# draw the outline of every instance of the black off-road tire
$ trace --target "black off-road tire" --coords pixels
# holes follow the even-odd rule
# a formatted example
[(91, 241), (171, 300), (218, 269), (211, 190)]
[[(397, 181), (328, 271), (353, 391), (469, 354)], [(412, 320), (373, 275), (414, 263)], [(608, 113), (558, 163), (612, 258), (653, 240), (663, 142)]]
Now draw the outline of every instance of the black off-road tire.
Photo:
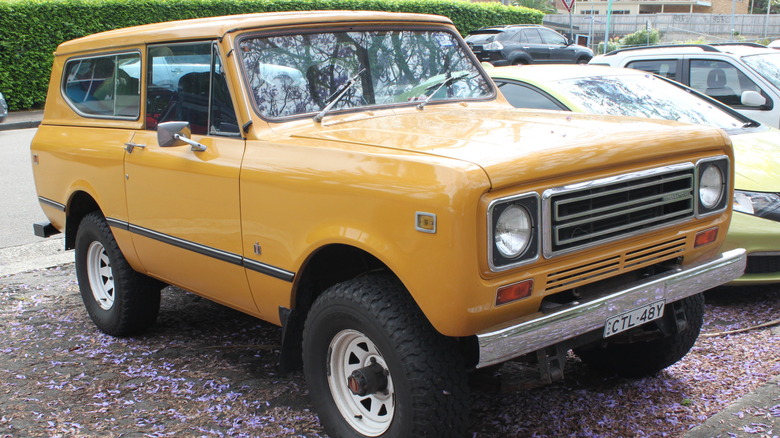
[(75, 245), (75, 260), (76, 272), (82, 299), (89, 315), (97, 327), (106, 334), (119, 337), (140, 333), (153, 325), (159, 312), (162, 283), (148, 277), (133, 270), (122, 254), (104, 217), (97, 211), (85, 216), (79, 225)]
[[(389, 275), (377, 274), (360, 277), (335, 285), (319, 296), (311, 308), (305, 324), (303, 342), (304, 371), (312, 402), (327, 433), (333, 437), (457, 437), (464, 436), (468, 421), (469, 392), (464, 361), (456, 341), (438, 333), (429, 323), (398, 280)], [(349, 368), (363, 365), (349, 365), (353, 359), (366, 364), (370, 356), (389, 373), (388, 394), (380, 391), (364, 397), (355, 396), (348, 390), (345, 374), (349, 374)], [(371, 415), (369, 407), (380, 413), (385, 409), (385, 415)], [(338, 360), (342, 357), (346, 359), (342, 365)]]
[[(687, 322), (685, 330), (676, 332), (670, 335), (642, 342), (626, 343), (609, 343), (605, 346), (600, 344), (573, 350), (575, 354), (581, 358), (583, 362), (600, 371), (627, 377), (643, 377), (653, 375), (683, 358), (695, 343), (703, 323), (704, 305), (704, 298), (701, 293), (667, 305), (664, 311), (664, 318), (673, 318), (674, 306), (681, 306)], [(644, 330), (641, 326), (631, 330)]]

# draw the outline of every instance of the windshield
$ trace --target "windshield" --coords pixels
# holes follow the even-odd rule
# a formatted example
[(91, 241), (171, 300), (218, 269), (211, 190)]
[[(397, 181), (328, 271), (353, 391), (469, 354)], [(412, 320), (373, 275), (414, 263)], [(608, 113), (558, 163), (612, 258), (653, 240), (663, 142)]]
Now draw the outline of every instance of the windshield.
[(780, 53), (762, 53), (764, 54), (751, 55), (742, 57), (743, 61), (766, 80), (778, 88), (780, 88)]
[(708, 125), (724, 129), (742, 128), (747, 121), (731, 115), (707, 101), (678, 87), (651, 75), (632, 75), (630, 76), (599, 76), (561, 80), (556, 82), (555, 89), (590, 113), (642, 117), (680, 121), (687, 123)]
[(427, 98), (431, 88), (453, 76), (467, 75), (468, 79), (451, 81), (432, 97), (431, 101), (489, 98), (493, 92), (490, 85), (480, 73), (467, 51), (451, 33), (442, 31), (408, 30), (367, 30), (274, 36), (251, 36), (240, 39), (239, 44), (244, 70), (255, 105), (261, 115), (268, 118), (279, 118), (321, 112), (332, 100), (333, 96), (343, 91), (350, 79), (355, 77), (356, 83), (332, 106), (332, 111), (377, 106), (408, 104)]

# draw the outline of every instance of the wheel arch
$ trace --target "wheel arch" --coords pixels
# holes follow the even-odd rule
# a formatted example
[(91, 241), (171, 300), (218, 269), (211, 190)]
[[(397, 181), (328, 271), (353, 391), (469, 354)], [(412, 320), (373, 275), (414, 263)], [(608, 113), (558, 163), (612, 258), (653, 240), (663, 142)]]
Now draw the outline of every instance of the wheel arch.
[(514, 65), (521, 64), (529, 65), (534, 63), (533, 59), (528, 53), (521, 51), (515, 51), (510, 54), (508, 58), (510, 62), (510, 64)]
[(293, 291), (293, 309), (279, 308), (282, 325), (282, 343), (279, 363), (283, 372), (302, 368), (302, 353), (301, 349), (303, 326), (309, 310), (317, 297), (330, 287), (336, 284), (369, 272), (385, 271), (394, 275), (388, 266), (366, 250), (346, 244), (329, 244), (315, 250), (306, 260), (297, 274)]
[[(346, 244), (329, 244), (318, 249), (308, 257), (297, 275), (293, 295), (294, 309), (279, 308), (282, 325), (282, 339), (279, 363), (281, 370), (285, 372), (300, 369), (302, 365), (302, 338), (304, 324), (310, 308), (318, 296), (334, 285), (359, 276), (374, 273), (383, 272), (398, 278), (400, 283), (404, 283), (387, 264), (364, 249)], [(476, 337), (460, 338), (461, 349), (468, 365), (473, 366), (478, 358)], [(404, 291), (418, 308), (416, 301), (408, 289), (404, 287)], [(426, 317), (421, 308), (420, 314)]]
[(80, 190), (72, 193), (66, 207), (65, 243), (67, 249), (71, 249), (75, 248), (76, 235), (80, 224), (83, 218), (92, 211), (102, 211), (97, 202), (89, 193)]

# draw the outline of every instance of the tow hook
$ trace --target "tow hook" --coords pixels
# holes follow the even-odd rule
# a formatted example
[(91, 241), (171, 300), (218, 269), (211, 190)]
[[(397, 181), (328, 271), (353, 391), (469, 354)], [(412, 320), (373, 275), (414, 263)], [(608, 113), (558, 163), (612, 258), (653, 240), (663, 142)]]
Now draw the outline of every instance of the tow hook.
[(387, 390), (388, 380), (388, 371), (373, 359), (372, 364), (368, 366), (353, 371), (347, 380), (348, 387), (353, 394), (359, 396), (364, 396), (378, 392)]

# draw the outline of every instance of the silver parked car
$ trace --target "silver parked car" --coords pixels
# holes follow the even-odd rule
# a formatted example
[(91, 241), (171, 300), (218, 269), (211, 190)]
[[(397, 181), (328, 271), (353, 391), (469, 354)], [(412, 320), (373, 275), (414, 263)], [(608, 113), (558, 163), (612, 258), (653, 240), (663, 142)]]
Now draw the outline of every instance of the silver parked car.
[(8, 112), (8, 106), (6, 101), (1, 91), (0, 94), (0, 123), (1, 123), (6, 119)]

